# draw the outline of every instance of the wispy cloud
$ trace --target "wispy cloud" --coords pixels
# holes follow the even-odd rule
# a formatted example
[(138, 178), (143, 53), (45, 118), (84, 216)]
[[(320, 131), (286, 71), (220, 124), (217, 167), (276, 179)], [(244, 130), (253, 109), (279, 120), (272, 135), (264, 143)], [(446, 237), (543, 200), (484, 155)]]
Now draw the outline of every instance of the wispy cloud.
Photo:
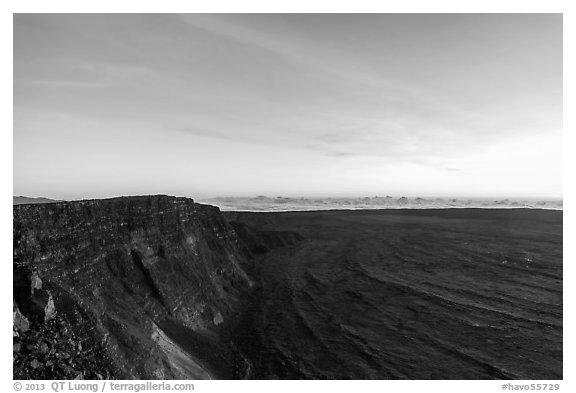
[[(554, 147), (561, 134), (562, 105), (562, 40), (561, 17), (546, 15), (251, 15), (19, 15), (15, 17), (14, 70), (15, 143), (22, 147), (44, 142), (18, 163), (30, 163), (26, 173), (21, 164), (14, 177), (50, 170), (51, 151), (60, 151), (59, 158), (63, 163), (70, 151), (85, 151), (87, 156), (98, 157), (97, 143), (85, 144), (91, 132), (93, 142), (106, 133), (115, 149), (136, 155), (157, 149), (164, 160), (138, 163), (134, 169), (151, 172), (170, 172), (171, 164), (180, 167), (208, 165), (222, 177), (201, 179), (206, 188), (258, 187), (263, 177), (271, 191), (298, 187), (338, 192), (338, 187), (371, 187), (375, 184), (392, 184), (408, 187), (428, 181), (431, 187), (456, 186), (471, 189), (502, 187), (529, 189), (535, 182), (533, 173), (552, 172), (557, 162)], [(86, 176), (104, 183), (108, 181), (97, 164), (85, 163)], [(539, 176), (539, 184), (549, 184), (556, 178)], [(466, 173), (486, 182), (469, 183)], [(113, 164), (122, 167), (122, 153)], [(536, 146), (546, 146), (542, 158)], [(527, 155), (513, 146), (526, 146)], [(536, 136), (540, 144), (525, 141)], [(233, 168), (225, 162), (227, 156), (234, 162)], [(48, 173), (59, 173), (64, 164)], [(419, 175), (420, 183), (409, 180)], [(140, 149), (132, 149), (136, 140)]]
[[(366, 88), (376, 89), (382, 92), (386, 92), (384, 98), (390, 101), (409, 102), (422, 98), (423, 92), (414, 86), (399, 83), (392, 78), (373, 74), (365, 69), (360, 71), (352, 59), (341, 56), (337, 59), (326, 58), (317, 52), (322, 49), (312, 43), (296, 41), (280, 37), (267, 31), (261, 31), (233, 21), (221, 15), (198, 14), (194, 15), (188, 14), (178, 15), (184, 23), (211, 33), (224, 39), (236, 42), (241, 44), (255, 47), (282, 57), (286, 61), (300, 65), (341, 80), (341, 82), (359, 84)], [(438, 100), (427, 99), (428, 104), (432, 104)]]
[(22, 78), (17, 79), (17, 84), (28, 85), (35, 87), (54, 89), (100, 89), (108, 87), (112, 85), (110, 81), (97, 81), (75, 80), (44, 79)]

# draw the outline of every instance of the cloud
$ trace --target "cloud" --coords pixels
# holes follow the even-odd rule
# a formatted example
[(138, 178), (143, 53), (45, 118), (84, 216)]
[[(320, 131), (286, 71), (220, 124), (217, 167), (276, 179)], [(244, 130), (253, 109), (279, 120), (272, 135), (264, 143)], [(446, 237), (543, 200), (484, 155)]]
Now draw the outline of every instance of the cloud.
[(263, 143), (263, 141), (257, 138), (251, 137), (245, 134), (238, 132), (231, 132), (219, 131), (208, 129), (201, 129), (196, 127), (188, 126), (190, 127), (186, 126), (182, 127), (173, 128), (173, 130), (184, 133), (188, 135), (221, 140), (248, 143)]
[[(423, 92), (414, 86), (410, 86), (404, 83), (399, 83), (392, 77), (388, 77), (382, 74), (376, 74), (360, 67), (344, 53), (328, 54), (324, 53), (320, 43), (309, 39), (301, 40), (282, 37), (269, 30), (260, 31), (256, 28), (251, 28), (223, 15), (195, 14), (182, 14), (177, 17), (186, 24), (205, 31), (224, 39), (245, 45), (254, 47), (281, 57), (286, 61), (306, 67), (342, 83), (352, 83), (366, 88), (375, 89), (381, 92), (387, 100), (407, 102), (423, 98)], [(430, 105), (437, 101), (430, 98), (425, 101)]]
[(111, 81), (98, 81), (76, 80), (48, 79), (19, 78), (17, 81), (18, 84), (29, 85), (33, 87), (41, 88), (54, 89), (100, 89), (112, 86)]
[(355, 156), (355, 154), (350, 152), (327, 152), (326, 154), (327, 156), (336, 157), (351, 157)]

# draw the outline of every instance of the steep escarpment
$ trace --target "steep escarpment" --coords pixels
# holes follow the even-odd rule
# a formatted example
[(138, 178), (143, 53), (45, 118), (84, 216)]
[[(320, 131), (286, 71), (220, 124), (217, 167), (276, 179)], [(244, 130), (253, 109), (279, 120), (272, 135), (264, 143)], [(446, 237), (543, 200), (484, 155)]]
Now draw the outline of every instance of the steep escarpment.
[[(60, 336), (60, 330), (72, 325), (81, 349), (76, 344), (73, 353), (80, 361), (88, 348), (94, 348), (107, 363), (111, 375), (120, 378), (164, 379), (209, 378), (232, 378), (239, 372), (234, 352), (221, 341), (225, 326), (240, 310), (242, 297), (252, 284), (242, 267), (241, 244), (235, 231), (224, 219), (217, 208), (195, 203), (192, 199), (163, 196), (146, 196), (45, 204), (14, 206), (14, 268), (19, 281), (14, 287), (14, 311), (42, 328), (49, 323), (60, 325), (54, 327), (54, 335)], [(41, 280), (43, 296), (54, 303), (53, 321), (37, 320), (38, 309), (44, 307), (28, 295), (34, 276)], [(38, 360), (30, 377), (46, 375), (46, 364)], [(18, 352), (15, 359), (20, 357), (24, 368), (31, 355)], [(32, 329), (24, 329), (14, 341), (18, 345)]]
[[(280, 231), (260, 229), (258, 227), (234, 220), (231, 220), (230, 223), (241, 240), (244, 247), (243, 248), (247, 256), (252, 257), (267, 253), (275, 249), (288, 246), (298, 242), (304, 239), (298, 232), (290, 231)], [(225, 216), (229, 219), (229, 214)]]

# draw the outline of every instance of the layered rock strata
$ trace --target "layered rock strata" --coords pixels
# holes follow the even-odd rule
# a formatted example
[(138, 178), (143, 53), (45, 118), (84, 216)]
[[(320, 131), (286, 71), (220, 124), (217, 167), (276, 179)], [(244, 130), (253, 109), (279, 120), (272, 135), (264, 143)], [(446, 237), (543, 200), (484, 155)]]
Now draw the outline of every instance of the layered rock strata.
[[(98, 348), (102, 350), (100, 356), (107, 359), (111, 374), (118, 378), (162, 379), (215, 378), (233, 378), (243, 371), (238, 368), (234, 353), (222, 343), (226, 324), (240, 311), (242, 298), (252, 284), (242, 267), (241, 244), (235, 231), (224, 219), (217, 208), (195, 203), (192, 199), (163, 196), (146, 196), (14, 206), (14, 320), (21, 324), (38, 314), (38, 302), (26, 295), (36, 278), (42, 282), (42, 290), (50, 297), (43, 306), (53, 303), (50, 313), (63, 323), (74, 327), (83, 348)], [(46, 365), (41, 363), (27, 376), (41, 375), (46, 378)], [(49, 321), (38, 321), (39, 326)]]

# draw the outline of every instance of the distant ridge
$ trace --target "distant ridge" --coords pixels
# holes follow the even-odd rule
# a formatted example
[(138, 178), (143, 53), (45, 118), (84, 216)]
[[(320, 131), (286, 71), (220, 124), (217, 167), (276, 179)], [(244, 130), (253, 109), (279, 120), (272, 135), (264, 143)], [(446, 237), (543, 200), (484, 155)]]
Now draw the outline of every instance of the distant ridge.
[(533, 199), (521, 199), (475, 198), (405, 197), (380, 196), (368, 197), (336, 197), (314, 198), (277, 197), (273, 198), (260, 195), (254, 198), (246, 197), (219, 197), (201, 200), (198, 202), (214, 205), (225, 211), (298, 211), (321, 210), (353, 210), (376, 209), (437, 209), (460, 208), (504, 209), (515, 208), (542, 209), (563, 210), (563, 199), (547, 199), (543, 200)]
[(61, 200), (55, 200), (43, 197), (39, 197), (35, 198), (23, 196), (13, 196), (13, 205), (28, 204), (35, 204), (50, 203), (61, 202)]

